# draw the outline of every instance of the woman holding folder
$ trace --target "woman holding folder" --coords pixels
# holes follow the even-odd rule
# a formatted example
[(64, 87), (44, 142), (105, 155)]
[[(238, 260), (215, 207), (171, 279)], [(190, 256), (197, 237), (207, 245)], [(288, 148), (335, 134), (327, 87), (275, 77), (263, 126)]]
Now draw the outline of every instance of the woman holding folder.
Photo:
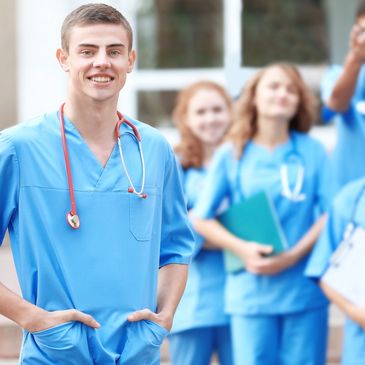
[[(329, 185), (327, 156), (322, 146), (306, 134), (314, 118), (314, 107), (313, 98), (295, 67), (285, 63), (277, 63), (262, 69), (246, 86), (237, 103), (234, 123), (228, 135), (229, 142), (220, 148), (213, 161), (206, 182), (206, 188), (200, 192), (200, 197), (192, 213), (196, 229), (211, 243), (234, 253), (244, 262), (245, 268), (228, 275), (225, 300), (225, 307), (231, 318), (234, 357), (235, 365), (323, 365), (325, 361), (327, 330), (327, 301), (317, 286), (303, 274), (308, 255), (316, 241), (325, 221), (324, 213), (327, 208)], [(271, 242), (259, 243), (252, 239), (248, 241), (229, 232), (217, 219), (217, 210), (223, 199), (228, 198), (231, 206), (243, 201), (263, 191), (268, 196), (287, 241), (287, 246), (281, 254), (272, 256)], [(257, 222), (259, 231), (265, 229), (265, 222)]]
[[(209, 365), (213, 352), (217, 353), (221, 365), (233, 365), (229, 318), (224, 312), (223, 292), (225, 285), (226, 274), (223, 267), (222, 252), (217, 246), (212, 246), (205, 242), (204, 238), (196, 234), (196, 247), (194, 257), (189, 269), (189, 274), (186, 289), (174, 318), (174, 324), (169, 338), (171, 359), (172, 365)], [(225, 133), (231, 123), (232, 118), (230, 97), (220, 85), (209, 81), (201, 81), (190, 86), (179, 93), (173, 115), (174, 121), (180, 131), (181, 139), (176, 151), (182, 167), (182, 174), (186, 197), (189, 209), (193, 208), (199, 195), (205, 188), (205, 180), (207, 169), (216, 148), (222, 141)]]

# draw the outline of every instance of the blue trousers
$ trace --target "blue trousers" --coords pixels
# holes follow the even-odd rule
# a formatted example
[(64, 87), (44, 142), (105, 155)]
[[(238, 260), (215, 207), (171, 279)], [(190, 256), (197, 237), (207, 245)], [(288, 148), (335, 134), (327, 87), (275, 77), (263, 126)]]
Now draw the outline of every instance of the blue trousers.
[(341, 365), (364, 365), (365, 361), (365, 330), (356, 323), (348, 319), (346, 321), (344, 335), (344, 341), (343, 348)]
[(114, 352), (106, 349), (98, 337), (97, 331), (78, 322), (68, 322), (43, 331), (25, 334), (20, 361), (20, 365), (137, 365), (160, 365), (160, 346), (168, 331), (155, 323), (148, 321), (141, 321), (127, 324), (120, 340), (120, 349)]
[(326, 362), (327, 336), (327, 325), (328, 311), (326, 307), (317, 309), (282, 315), (265, 315), (253, 316), (233, 315), (231, 318), (231, 326), (233, 343), (234, 361), (235, 365), (324, 365)]
[(169, 345), (171, 361), (171, 365), (209, 365), (212, 357), (213, 353), (217, 353), (220, 365), (233, 365), (231, 339), (230, 330), (229, 326), (215, 326), (213, 327), (209, 327), (199, 328), (183, 331), (169, 336)]

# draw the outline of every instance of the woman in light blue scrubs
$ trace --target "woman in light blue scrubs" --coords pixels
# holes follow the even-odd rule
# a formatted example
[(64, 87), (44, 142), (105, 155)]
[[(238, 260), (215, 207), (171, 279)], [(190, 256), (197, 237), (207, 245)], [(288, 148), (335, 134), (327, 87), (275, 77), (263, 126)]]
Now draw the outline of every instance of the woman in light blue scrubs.
[[(170, 352), (173, 365), (209, 365), (213, 353), (217, 352), (221, 365), (233, 365), (230, 335), (229, 318), (224, 312), (223, 296), (226, 275), (224, 271), (221, 250), (205, 241), (202, 237), (196, 234), (196, 245), (194, 258), (190, 266), (187, 286), (174, 318), (174, 323), (170, 337)], [(183, 90), (178, 96), (173, 116), (176, 124), (180, 131), (181, 139), (176, 151), (181, 163), (185, 193), (189, 210), (193, 207), (200, 193), (205, 187), (205, 177), (214, 151), (222, 139), (231, 122), (231, 99), (224, 89), (217, 84), (209, 81), (202, 81), (194, 84)]]
[[(234, 123), (228, 137), (230, 142), (221, 147), (214, 159), (207, 177), (205, 189), (200, 191), (200, 197), (192, 212), (197, 230), (213, 244), (232, 251), (245, 262), (246, 269), (228, 275), (225, 300), (225, 310), (231, 315), (234, 361), (236, 365), (324, 365), (327, 337), (327, 302), (317, 285), (303, 275), (308, 256), (322, 228), (326, 218), (324, 213), (328, 204), (329, 179), (327, 158), (323, 145), (306, 135), (314, 118), (313, 99), (297, 70), (291, 64), (274, 64), (260, 71), (246, 86), (238, 101)], [(266, 256), (273, 250), (268, 241), (266, 245), (245, 241), (231, 234), (216, 220), (218, 208), (225, 197), (232, 204), (262, 191), (269, 194), (288, 243), (287, 250), (276, 256)]]
[[(317, 280), (321, 278), (328, 266), (330, 258), (342, 240), (347, 226), (351, 221), (358, 227), (365, 228), (365, 179), (363, 178), (346, 185), (335, 198), (334, 202), (329, 214), (329, 218), (324, 230), (312, 254), (306, 270), (306, 275)], [(326, 284), (321, 281), (321, 286), (328, 298), (344, 311), (347, 317), (344, 333), (344, 340), (341, 365), (363, 365), (365, 360), (365, 313), (364, 308), (352, 304), (341, 295), (332, 289)]]

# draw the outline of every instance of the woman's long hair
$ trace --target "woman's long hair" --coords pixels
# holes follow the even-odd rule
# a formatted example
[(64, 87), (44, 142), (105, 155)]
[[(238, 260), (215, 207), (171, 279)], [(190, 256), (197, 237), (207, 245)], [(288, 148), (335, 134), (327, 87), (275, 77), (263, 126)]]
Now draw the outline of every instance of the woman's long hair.
[(295, 130), (301, 132), (308, 132), (316, 115), (316, 102), (313, 95), (304, 82), (299, 72), (296, 67), (288, 63), (274, 63), (259, 71), (246, 85), (235, 106), (233, 123), (227, 135), (227, 140), (231, 141), (234, 145), (237, 158), (241, 155), (247, 142), (254, 137), (258, 130), (257, 119), (258, 115), (255, 100), (257, 87), (265, 72), (272, 68), (277, 67), (281, 68), (289, 77), (295, 86), (299, 95), (299, 99), (297, 111), (289, 123), (289, 130)]
[(173, 120), (180, 133), (181, 138), (179, 144), (175, 147), (175, 151), (179, 157), (182, 167), (185, 169), (192, 167), (198, 168), (203, 166), (204, 156), (203, 144), (201, 140), (195, 136), (193, 134), (187, 124), (187, 114), (190, 101), (197, 92), (203, 89), (214, 90), (222, 96), (226, 103), (229, 110), (231, 110), (232, 104), (230, 97), (223, 87), (216, 83), (211, 81), (201, 81), (193, 84), (183, 90), (178, 94), (176, 104), (173, 113)]

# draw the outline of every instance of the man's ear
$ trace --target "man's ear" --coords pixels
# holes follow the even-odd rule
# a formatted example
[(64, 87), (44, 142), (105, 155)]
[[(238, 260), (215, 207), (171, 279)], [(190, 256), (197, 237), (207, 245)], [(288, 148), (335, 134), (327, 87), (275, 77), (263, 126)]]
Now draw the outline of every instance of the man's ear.
[(59, 48), (56, 52), (56, 57), (60, 65), (65, 72), (68, 72), (69, 70), (68, 59), (68, 55), (63, 49)]
[(132, 72), (136, 58), (136, 54), (135, 50), (131, 50), (128, 55), (128, 69), (127, 71), (128, 73)]

